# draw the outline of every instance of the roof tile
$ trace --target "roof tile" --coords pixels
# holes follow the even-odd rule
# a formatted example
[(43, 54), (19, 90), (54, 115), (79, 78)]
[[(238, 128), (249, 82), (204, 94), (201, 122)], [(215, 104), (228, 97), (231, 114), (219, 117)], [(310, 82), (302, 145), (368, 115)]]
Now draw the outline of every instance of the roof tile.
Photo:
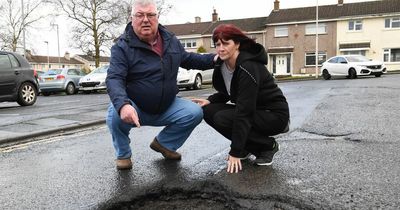
[(256, 31), (265, 30), (265, 28), (267, 17), (257, 17), (255, 18), (237, 19), (229, 20), (225, 20), (214, 22), (208, 21), (210, 22), (191, 23), (181, 24), (169, 25), (165, 25), (166, 28), (173, 33), (178, 36), (183, 35), (199, 35), (212, 34), (212, 32), (218, 25), (223, 24), (233, 24), (237, 26), (244, 31)]
[[(400, 11), (400, 0), (382, 0), (380, 1), (361, 2), (355, 3), (346, 3), (342, 5), (329, 5), (319, 6), (319, 19), (323, 20), (340, 18), (357, 16), (374, 15), (395, 13)], [(316, 6), (312, 7), (293, 8), (287, 9), (281, 9), (277, 11), (272, 11), (267, 19), (267, 24), (282, 23), (294, 22), (315, 20), (316, 12)]]

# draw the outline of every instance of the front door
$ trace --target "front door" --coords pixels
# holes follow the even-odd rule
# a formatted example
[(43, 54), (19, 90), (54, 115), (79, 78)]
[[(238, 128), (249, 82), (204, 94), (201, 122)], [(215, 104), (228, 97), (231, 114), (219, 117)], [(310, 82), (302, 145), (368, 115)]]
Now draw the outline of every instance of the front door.
[(287, 74), (287, 55), (277, 55), (276, 58), (276, 74), (279, 75), (283, 75)]

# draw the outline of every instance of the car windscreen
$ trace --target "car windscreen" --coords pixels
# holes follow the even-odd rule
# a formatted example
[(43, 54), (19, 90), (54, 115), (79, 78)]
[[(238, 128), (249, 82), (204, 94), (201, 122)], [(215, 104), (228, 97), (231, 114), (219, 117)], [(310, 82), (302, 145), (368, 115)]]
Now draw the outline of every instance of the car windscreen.
[(63, 69), (49, 69), (48, 71), (43, 74), (46, 75), (54, 75), (61, 74), (62, 70)]
[(107, 65), (105, 66), (103, 66), (98, 68), (93, 71), (93, 73), (107, 73), (108, 67), (110, 66)]
[(370, 60), (366, 57), (362, 56), (350, 56), (352, 57), (347, 57), (347, 60), (350, 62), (365, 62)]

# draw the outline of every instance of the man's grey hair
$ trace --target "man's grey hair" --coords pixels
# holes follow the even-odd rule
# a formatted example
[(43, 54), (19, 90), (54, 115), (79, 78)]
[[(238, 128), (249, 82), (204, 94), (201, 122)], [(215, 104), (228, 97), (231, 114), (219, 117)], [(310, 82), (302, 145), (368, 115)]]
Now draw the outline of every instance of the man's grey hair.
[(140, 5), (141, 6), (154, 5), (156, 9), (156, 13), (158, 13), (157, 9), (157, 5), (155, 1), (153, 0), (136, 0), (133, 2), (131, 14), (133, 17), (136, 6)]

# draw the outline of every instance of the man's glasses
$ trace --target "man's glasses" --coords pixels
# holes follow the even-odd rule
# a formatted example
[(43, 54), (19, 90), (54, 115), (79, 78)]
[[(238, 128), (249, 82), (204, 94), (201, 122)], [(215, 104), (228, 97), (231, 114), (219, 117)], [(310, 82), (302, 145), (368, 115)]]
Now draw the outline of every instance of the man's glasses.
[(157, 18), (157, 14), (155, 13), (150, 13), (144, 14), (146, 13), (137, 13), (133, 15), (136, 18), (134, 19), (140, 20), (144, 20), (144, 19), (146, 16), (148, 20), (153, 20)]

